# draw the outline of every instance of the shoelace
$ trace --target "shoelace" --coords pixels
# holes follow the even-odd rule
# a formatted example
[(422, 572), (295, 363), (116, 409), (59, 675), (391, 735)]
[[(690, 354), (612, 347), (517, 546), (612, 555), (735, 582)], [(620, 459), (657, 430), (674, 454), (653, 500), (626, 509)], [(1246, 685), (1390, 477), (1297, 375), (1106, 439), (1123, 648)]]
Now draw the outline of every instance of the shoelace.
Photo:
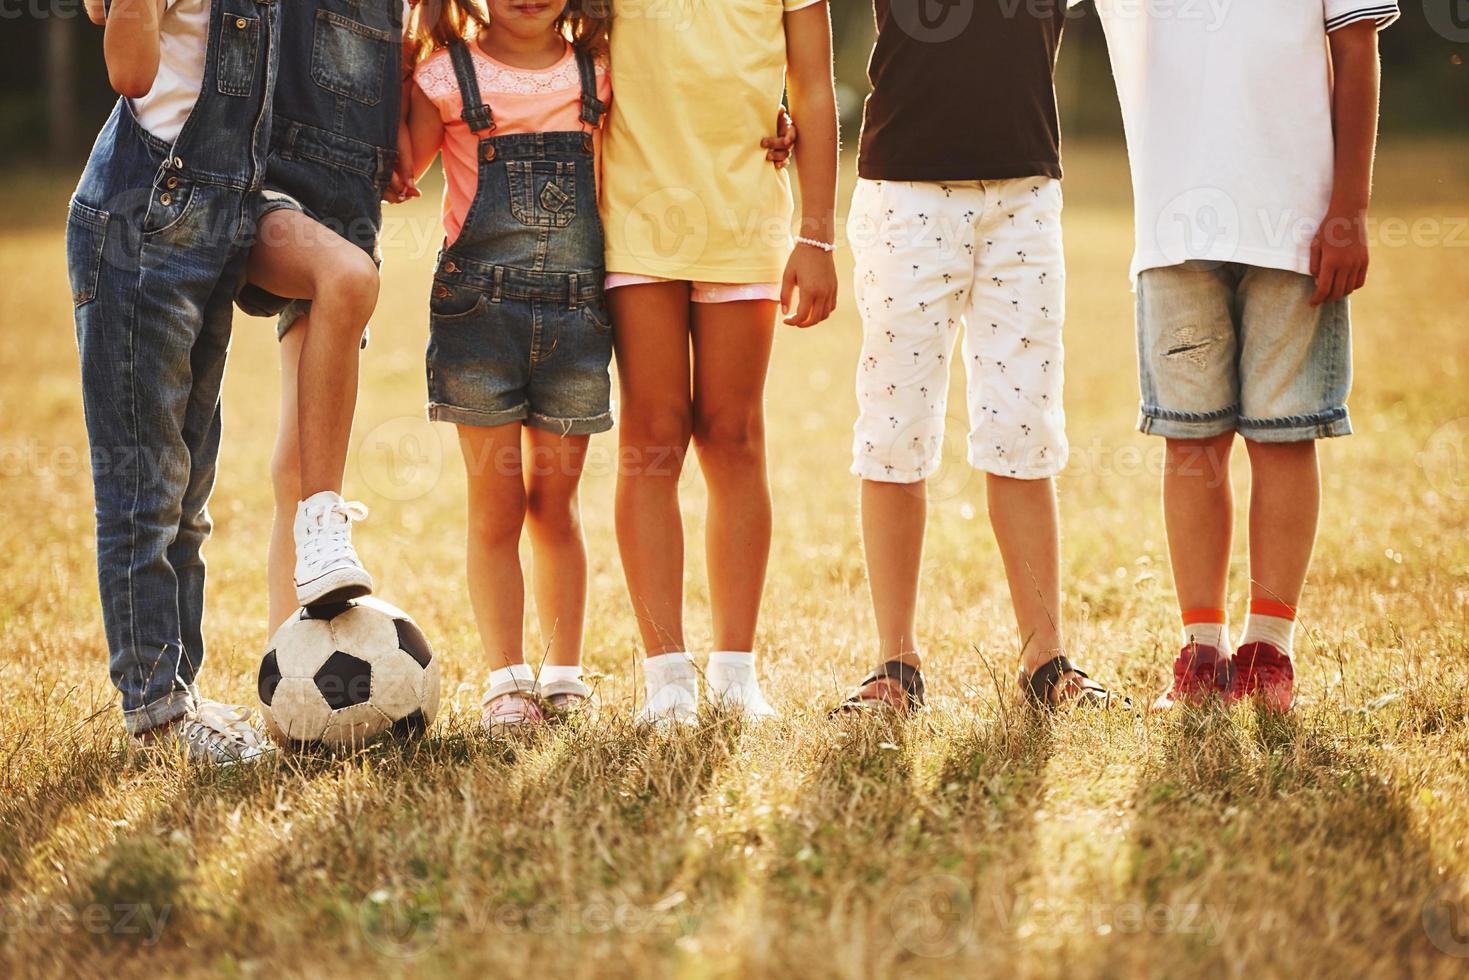
[(181, 720), (179, 731), (188, 742), (200, 745), (215, 754), (222, 753), (237, 757), (263, 751), (265, 747), (251, 720), (250, 710), (246, 707), (205, 700), (200, 700), (193, 711)]
[(368, 515), (368, 510), (365, 504), (355, 501), (342, 501), (312, 506), (305, 511), (307, 523), (315, 527), (315, 533), (309, 535), (305, 544), (303, 556), (309, 564), (319, 564), (325, 557), (327, 561), (348, 558), (355, 558), (356, 554), (350, 538), (350, 529), (353, 522), (365, 520)]

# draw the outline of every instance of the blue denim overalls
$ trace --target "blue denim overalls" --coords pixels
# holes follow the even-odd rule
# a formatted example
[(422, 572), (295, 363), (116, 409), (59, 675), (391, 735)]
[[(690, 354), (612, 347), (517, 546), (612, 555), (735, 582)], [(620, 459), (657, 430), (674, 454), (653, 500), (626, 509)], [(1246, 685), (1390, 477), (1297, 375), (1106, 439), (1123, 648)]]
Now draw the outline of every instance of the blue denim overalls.
[[(402, 94), (402, 0), (286, 0), (281, 13), (281, 54), (274, 100), (274, 124), (260, 216), (282, 207), (299, 210), (378, 259), (382, 215), (381, 198), (395, 166)], [(282, 336), (311, 305), (306, 301), (289, 301), (246, 283), (237, 300), (243, 311), (258, 316), (281, 314), (277, 331)]]
[(265, 168), (276, 67), (277, 0), (212, 0), (204, 79), (197, 103), (172, 146), (152, 136), (137, 122), (127, 99), (120, 99), (99, 135), (69, 208), (67, 250), (96, 502), (99, 585), (113, 681), (121, 693), (127, 728), (134, 733), (173, 720), (187, 710), (205, 649), (201, 630), (206, 575), (201, 549), (212, 527), (206, 506), (213, 486), (221, 430), (220, 389), (230, 337), (233, 302), (253, 232), (250, 219)]
[(477, 191), (458, 237), (441, 252), (432, 289), (430, 339), (427, 355), (430, 418), (459, 424), (490, 426), (518, 421), (563, 435), (583, 435), (610, 429), (610, 329), (603, 296), (604, 248), (597, 201), (593, 132), (607, 108), (597, 97), (594, 59), (583, 51), (576, 54), (581, 83), (580, 119), (586, 130), (494, 136), (492, 110), (483, 102), (469, 48), (461, 43), (449, 48), (464, 104), (463, 119), (480, 138)]

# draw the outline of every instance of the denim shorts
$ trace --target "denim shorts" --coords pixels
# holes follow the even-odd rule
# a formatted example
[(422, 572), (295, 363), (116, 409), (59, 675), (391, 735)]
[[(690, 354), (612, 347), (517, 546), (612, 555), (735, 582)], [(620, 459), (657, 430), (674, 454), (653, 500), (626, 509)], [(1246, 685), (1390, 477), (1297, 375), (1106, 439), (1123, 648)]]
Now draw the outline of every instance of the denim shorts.
[(1142, 271), (1137, 279), (1136, 317), (1141, 400), (1139, 431), (1180, 439), (1206, 438), (1232, 431), (1258, 442), (1292, 442), (1351, 434), (1346, 401), (1352, 377), (1349, 305), (1346, 300), (1311, 307), (1314, 279), (1296, 272), (1234, 263), (1194, 261)]
[[(281, 148), (279, 139), (272, 151), (263, 190), (256, 198), (254, 213), (257, 229), (262, 218), (277, 210), (288, 209), (301, 212), (325, 228), (362, 249), (380, 266), (379, 238), (381, 226), (381, 180), (375, 176), (330, 165)], [(310, 308), (310, 301), (280, 297), (247, 282), (235, 297), (238, 307), (251, 316), (277, 316), (277, 335), (282, 338)], [(305, 130), (298, 140), (303, 145), (347, 138), (316, 130)], [(363, 159), (379, 152), (362, 143), (343, 159)]]
[[(513, 274), (501, 281), (498, 300), (493, 289), (442, 276), (436, 280), (431, 301), (431, 323), (427, 362), (430, 419), (464, 425), (493, 426), (521, 421), (530, 426), (563, 435), (587, 435), (612, 428), (610, 366), (612, 352), (610, 323), (598, 276), (594, 293), (569, 302), (563, 290), (554, 300), (539, 285), (518, 282)], [(551, 274), (520, 273), (526, 280), (550, 278)]]

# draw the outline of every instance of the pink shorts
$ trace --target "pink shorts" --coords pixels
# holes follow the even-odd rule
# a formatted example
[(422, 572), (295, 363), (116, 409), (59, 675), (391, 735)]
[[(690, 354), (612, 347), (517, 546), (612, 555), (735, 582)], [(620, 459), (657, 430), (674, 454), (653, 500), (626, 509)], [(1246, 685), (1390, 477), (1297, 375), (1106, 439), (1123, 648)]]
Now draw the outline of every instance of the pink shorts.
[[(759, 300), (780, 301), (780, 283), (720, 283), (701, 281), (691, 281), (691, 301), (698, 303), (721, 303), (738, 301)], [(676, 281), (660, 277), (627, 273), (609, 273), (605, 280), (605, 289), (609, 290), (628, 285)]]

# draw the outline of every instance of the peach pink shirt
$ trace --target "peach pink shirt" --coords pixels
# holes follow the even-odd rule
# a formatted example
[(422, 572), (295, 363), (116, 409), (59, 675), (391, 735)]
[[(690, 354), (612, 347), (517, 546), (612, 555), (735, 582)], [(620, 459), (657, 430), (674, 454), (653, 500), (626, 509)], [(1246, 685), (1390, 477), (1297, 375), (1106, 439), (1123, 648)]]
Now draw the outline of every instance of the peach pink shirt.
[[(470, 44), (482, 97), (490, 106), (496, 126), (493, 135), (587, 130), (580, 118), (580, 76), (573, 49), (568, 43), (564, 56), (554, 65), (541, 70), (527, 70), (506, 65), (486, 55), (475, 42)], [(448, 242), (458, 236), (478, 187), (478, 137), (462, 119), (462, 98), (448, 50), (441, 49), (422, 62), (414, 71), (415, 82), (438, 110), (444, 124), (443, 163), (445, 178), (443, 222)], [(599, 58), (596, 65), (598, 97), (610, 105), (612, 94), (610, 77), (605, 59)], [(600, 162), (601, 131), (594, 133), (594, 149)]]

